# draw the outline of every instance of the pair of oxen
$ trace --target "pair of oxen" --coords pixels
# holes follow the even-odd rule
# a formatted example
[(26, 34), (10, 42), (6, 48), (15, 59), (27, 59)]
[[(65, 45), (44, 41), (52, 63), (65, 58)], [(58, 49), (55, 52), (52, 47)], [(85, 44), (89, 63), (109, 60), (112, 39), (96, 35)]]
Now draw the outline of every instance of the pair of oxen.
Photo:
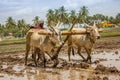
[[(50, 56), (53, 61), (54, 59), (54, 64), (53, 67), (56, 67), (58, 63), (58, 61), (56, 57), (55, 59), (55, 55), (54, 58), (50, 55), (54, 55), (55, 51), (56, 51), (55, 48), (56, 48), (56, 44), (59, 44), (60, 46), (64, 44), (64, 42), (61, 37), (62, 36), (61, 33), (59, 26), (60, 26), (60, 22), (58, 22), (55, 27), (49, 27), (49, 29), (40, 29), (42, 30), (36, 29), (30, 29), (27, 34), (26, 37), (26, 46), (25, 61), (25, 65), (27, 65), (27, 62), (28, 54), (32, 45), (33, 49), (34, 48), (33, 58), (36, 66), (37, 66), (37, 61), (36, 56), (38, 53), (38, 58), (39, 58), (43, 61), (44, 65), (45, 68), (46, 64), (45, 66), (46, 63), (45, 54), (46, 53)], [(70, 55), (71, 49), (73, 52), (73, 46), (75, 46), (79, 49), (77, 49), (77, 53), (82, 57), (84, 61), (92, 63), (91, 62), (91, 53), (94, 45), (97, 39), (101, 38), (100, 37), (99, 31), (97, 27), (96, 26), (95, 21), (94, 24), (91, 26), (87, 24), (85, 24), (86, 28), (73, 28), (72, 31), (77, 32), (84, 31), (84, 34), (70, 35), (68, 39), (68, 57), (70, 61)], [(85, 59), (83, 55), (81, 53), (81, 48), (84, 48), (86, 50), (87, 54), (87, 59)], [(73, 26), (76, 24), (71, 25)]]

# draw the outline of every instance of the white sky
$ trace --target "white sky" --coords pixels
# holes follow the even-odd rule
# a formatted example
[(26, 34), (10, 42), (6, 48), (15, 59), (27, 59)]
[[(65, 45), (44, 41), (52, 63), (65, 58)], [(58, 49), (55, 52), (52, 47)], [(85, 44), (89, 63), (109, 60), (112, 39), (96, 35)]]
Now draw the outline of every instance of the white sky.
[(61, 7), (62, 6), (63, 6), (66, 8), (64, 9), (71, 10), (73, 9), (77, 11), (81, 8), (79, 7), (86, 6), (88, 8), (90, 15), (97, 14), (95, 13), (99, 13), (109, 16), (114, 16), (119, 13), (120, 13), (120, 0), (0, 0), (0, 23), (4, 23), (9, 16), (10, 16), (14, 19), (16, 20), (21, 19), (26, 19), (24, 20), (28, 23), (32, 23), (32, 19), (33, 20), (35, 16), (39, 16), (40, 18), (45, 19), (46, 15), (48, 9), (57, 9)]

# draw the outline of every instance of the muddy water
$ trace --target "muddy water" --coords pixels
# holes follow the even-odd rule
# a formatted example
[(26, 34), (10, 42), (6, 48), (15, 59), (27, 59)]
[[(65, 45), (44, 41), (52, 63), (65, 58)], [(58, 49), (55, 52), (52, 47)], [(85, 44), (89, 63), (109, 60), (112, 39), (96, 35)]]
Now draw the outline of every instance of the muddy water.
[[(107, 67), (113, 67), (115, 66), (119, 71), (120, 69), (120, 52), (118, 49), (117, 51), (107, 52), (103, 51), (105, 52), (97, 52), (94, 54), (92, 54), (92, 62), (96, 61), (97, 59), (99, 62), (95, 64), (96, 63), (91, 64), (91, 66), (87, 69), (78, 68), (74, 67), (59, 68), (46, 68), (30, 66), (24, 66), (23, 62), (22, 64), (18, 64), (10, 65), (6, 64), (2, 65), (2, 69), (6, 71), (4, 71), (0, 72), (0, 80), (87, 80), (88, 78), (97, 77), (103, 78), (106, 77), (110, 80), (120, 80), (120, 74), (94, 74), (93, 72), (95, 68), (98, 64), (101, 64)], [(65, 55), (61, 54), (60, 53), (59, 58), (61, 58), (65, 60), (69, 63), (80, 63), (82, 59), (76, 54), (75, 56), (71, 56), (71, 61), (68, 61), (68, 56), (64, 54)], [(86, 56), (85, 54), (84, 56)]]
[(107, 67), (116, 67), (119, 71), (120, 69), (120, 51), (118, 50), (114, 50), (116, 51), (109, 52), (105, 52), (105, 51), (101, 53), (92, 55), (93, 61), (96, 60), (100, 60), (100, 63), (98, 64), (101, 64)]
[(73, 68), (69, 69), (59, 69), (45, 68), (47, 69), (39, 68), (33, 68), (26, 70), (25, 69), (23, 73), (19, 72), (24, 69), (22, 68), (26, 68), (22, 66), (17, 67), (19, 66), (15, 66), (14, 65), (13, 70), (15, 69), (17, 71), (13, 74), (0, 73), (0, 80), (85, 80), (90, 77), (92, 72), (88, 70), (89, 71), (86, 71), (78, 69), (71, 69)]

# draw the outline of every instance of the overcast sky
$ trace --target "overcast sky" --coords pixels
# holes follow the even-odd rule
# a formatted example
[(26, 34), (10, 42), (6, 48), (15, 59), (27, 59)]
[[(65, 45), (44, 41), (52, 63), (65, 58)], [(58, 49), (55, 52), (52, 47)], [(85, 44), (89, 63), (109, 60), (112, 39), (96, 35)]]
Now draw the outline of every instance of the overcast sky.
[(64, 9), (71, 10), (73, 9), (77, 11), (81, 8), (79, 7), (86, 6), (88, 8), (90, 15), (92, 15), (98, 13), (99, 13), (110, 16), (114, 16), (118, 13), (120, 13), (120, 0), (0, 0), (0, 23), (4, 23), (9, 16), (10, 16), (14, 19), (16, 20), (21, 19), (26, 19), (24, 20), (28, 23), (32, 23), (32, 19), (33, 20), (35, 16), (39, 16), (40, 18), (45, 19), (46, 15), (48, 9), (57, 9), (61, 7), (62, 6), (63, 6), (66, 8)]

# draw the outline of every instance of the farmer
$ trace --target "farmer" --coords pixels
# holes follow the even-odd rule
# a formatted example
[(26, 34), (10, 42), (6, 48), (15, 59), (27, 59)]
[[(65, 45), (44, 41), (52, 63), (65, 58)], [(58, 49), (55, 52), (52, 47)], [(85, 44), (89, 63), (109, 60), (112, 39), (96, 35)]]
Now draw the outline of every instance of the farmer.
[(38, 25), (36, 26), (31, 26), (30, 29), (44, 29), (43, 24), (44, 26), (44, 20), (40, 20)]

